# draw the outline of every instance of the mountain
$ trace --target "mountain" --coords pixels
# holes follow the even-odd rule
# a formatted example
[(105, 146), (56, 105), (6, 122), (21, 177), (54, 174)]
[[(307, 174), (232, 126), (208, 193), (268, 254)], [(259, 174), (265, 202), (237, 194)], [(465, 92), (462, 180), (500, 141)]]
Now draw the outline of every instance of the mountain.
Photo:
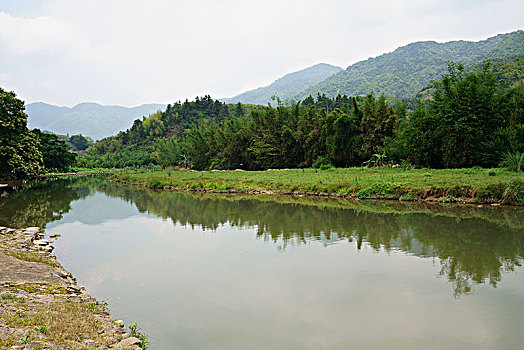
[(315, 96), (319, 93), (324, 93), (329, 96), (335, 96), (340, 93), (352, 96), (357, 95), (363, 95), (373, 92), (378, 95), (383, 94), (389, 97), (409, 97), (413, 96), (427, 86), (428, 82), (440, 79), (442, 74), (447, 71), (447, 62), (451, 61), (469, 66), (479, 63), (486, 60), (499, 59), (524, 53), (524, 31), (520, 30), (515, 32), (498, 35), (479, 42), (461, 41), (453, 41), (442, 43), (431, 41), (416, 42), (398, 48), (394, 51), (380, 56), (356, 63), (319, 83), (306, 89), (295, 96), (295, 99), (303, 99), (310, 95)]
[(159, 110), (164, 110), (167, 105), (159, 104), (146, 104), (139, 106), (130, 108), (119, 106), (103, 106), (96, 103), (81, 103), (71, 108), (67, 107), (61, 107), (40, 102), (28, 104), (25, 111), (28, 115), (28, 127), (32, 129), (36, 128), (59, 134), (81, 134), (85, 136), (89, 136), (95, 140), (110, 136), (128, 128), (132, 125), (134, 120), (147, 116)]
[(266, 105), (271, 101), (271, 96), (277, 96), (283, 101), (288, 98), (292, 98), (302, 91), (322, 81), (336, 73), (343, 70), (342, 68), (323, 63), (320, 63), (305, 69), (295, 72), (287, 74), (283, 77), (278, 79), (268, 86), (245, 92), (232, 98), (227, 98), (221, 99), (222, 102), (229, 103), (235, 103), (239, 102), (247, 104), (255, 104)]

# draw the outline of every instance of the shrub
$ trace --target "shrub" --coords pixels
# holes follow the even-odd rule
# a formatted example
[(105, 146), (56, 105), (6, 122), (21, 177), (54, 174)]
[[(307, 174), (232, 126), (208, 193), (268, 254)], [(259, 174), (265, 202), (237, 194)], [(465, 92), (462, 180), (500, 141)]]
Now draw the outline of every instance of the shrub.
[(328, 158), (323, 156), (319, 156), (312, 165), (312, 167), (316, 169), (325, 170), (333, 167), (332, 163), (331, 162)]
[(500, 166), (504, 167), (511, 171), (522, 171), (524, 167), (524, 152), (516, 152), (514, 153), (508, 152), (503, 155), (503, 158), (501, 162), (500, 161)]

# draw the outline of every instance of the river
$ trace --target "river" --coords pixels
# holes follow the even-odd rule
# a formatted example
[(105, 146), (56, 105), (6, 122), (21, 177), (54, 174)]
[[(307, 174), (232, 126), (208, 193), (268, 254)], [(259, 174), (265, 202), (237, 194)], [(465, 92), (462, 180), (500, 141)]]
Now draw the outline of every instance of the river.
[(441, 204), (361, 201), (305, 197), (220, 195), (153, 191), (109, 183), (102, 178), (51, 179), (0, 197), (0, 225), (18, 227), (39, 225), (49, 233), (61, 233), (54, 252), (59, 260), (95, 298), (108, 303), (113, 316), (130, 324), (135, 321), (149, 337), (152, 349), (437, 349), (445, 348), (476, 349), (519, 349), (524, 343), (524, 270), (522, 266), (524, 251), (524, 208)]

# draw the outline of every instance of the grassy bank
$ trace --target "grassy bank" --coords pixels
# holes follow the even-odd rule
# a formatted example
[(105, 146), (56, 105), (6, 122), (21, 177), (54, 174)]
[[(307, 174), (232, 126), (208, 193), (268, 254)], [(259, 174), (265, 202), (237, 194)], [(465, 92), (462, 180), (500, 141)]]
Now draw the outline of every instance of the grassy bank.
[(263, 171), (216, 171), (208, 172), (167, 170), (158, 172), (136, 171), (128, 171), (112, 175), (111, 180), (153, 188), (217, 192), (260, 193), (270, 192), (274, 193), (345, 196), (363, 199), (431, 200), (445, 202), (500, 203), (524, 205), (524, 173), (511, 172), (501, 169), (445, 169), (437, 170), (423, 169), (375, 168), (348, 168), (322, 170), (308, 169), (273, 170)]

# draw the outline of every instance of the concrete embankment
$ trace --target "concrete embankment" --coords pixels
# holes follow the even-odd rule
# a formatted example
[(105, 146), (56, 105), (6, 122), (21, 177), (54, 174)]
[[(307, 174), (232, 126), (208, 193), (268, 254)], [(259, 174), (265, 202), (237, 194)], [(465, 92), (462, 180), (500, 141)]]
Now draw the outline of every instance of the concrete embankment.
[(60, 235), (47, 236), (36, 227), (17, 229), (0, 227), (0, 349), (140, 349), (140, 339), (131, 336), (125, 329), (122, 321), (115, 321), (110, 315), (106, 305), (91, 297), (85, 289), (77, 284), (76, 280), (51, 254), (54, 242)]

